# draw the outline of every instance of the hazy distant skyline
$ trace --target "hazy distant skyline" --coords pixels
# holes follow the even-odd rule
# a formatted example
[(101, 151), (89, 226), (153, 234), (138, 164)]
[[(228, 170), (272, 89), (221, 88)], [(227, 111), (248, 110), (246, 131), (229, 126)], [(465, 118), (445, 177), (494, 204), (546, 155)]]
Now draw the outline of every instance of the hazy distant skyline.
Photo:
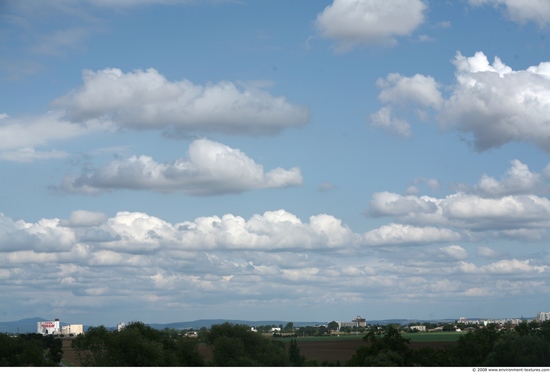
[(470, 317), (531, 317), (550, 308), (550, 256), (548, 249), (550, 218), (550, 3), (534, 0), (391, 0), (344, 0), (299, 2), (284, 0), (239, 0), (45, 1), (4, 1), (0, 7), (0, 286), (0, 322), (30, 317), (59, 318), (69, 323), (113, 324), (137, 320), (152, 324), (206, 319), (280, 319), (289, 321), (404, 318), (431, 319)]

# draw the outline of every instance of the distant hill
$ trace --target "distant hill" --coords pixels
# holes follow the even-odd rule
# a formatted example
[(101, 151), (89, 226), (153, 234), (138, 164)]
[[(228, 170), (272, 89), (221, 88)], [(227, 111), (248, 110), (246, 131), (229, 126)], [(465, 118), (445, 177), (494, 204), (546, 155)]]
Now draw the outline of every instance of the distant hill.
[[(201, 320), (163, 324), (148, 324), (153, 328), (161, 330), (166, 328), (177, 329), (192, 329), (197, 330), (203, 327), (208, 328), (216, 324), (222, 324), (226, 322), (234, 324), (243, 324), (255, 327), (266, 325), (273, 325), (277, 326), (281, 325), (285, 326), (289, 321), (274, 320), (258, 321), (237, 320), (217, 319), (205, 319)], [(295, 327), (320, 325), (318, 324), (326, 325), (328, 322), (293, 322)]]
[[(161, 330), (166, 328), (180, 330), (192, 329), (197, 330), (203, 327), (209, 328), (215, 324), (221, 324), (227, 322), (234, 324), (245, 324), (254, 327), (266, 325), (284, 326), (289, 322), (278, 320), (255, 321), (239, 320), (217, 319), (204, 319), (192, 321), (180, 322), (162, 324), (158, 323), (147, 324), (155, 329)], [(37, 322), (51, 319), (37, 318), (27, 318), (15, 321), (4, 322), (0, 322), (0, 333), (35, 333), (37, 330)], [(412, 323), (422, 323), (426, 322), (433, 323), (440, 323), (453, 322), (457, 319), (440, 319), (434, 320), (406, 319), (387, 319), (383, 320), (370, 320), (366, 322), (371, 325), (376, 324), (382, 325), (395, 324), (406, 325)], [(327, 325), (328, 321), (324, 322), (293, 322), (295, 327), (300, 327), (320, 325)], [(108, 329), (116, 329), (116, 326), (111, 326), (103, 325)], [(90, 325), (83, 326), (85, 332), (92, 326)], [(61, 327), (70, 323), (60, 322)], [(522, 318), (526, 320), (531, 320), (534, 318)], [(469, 320), (477, 320), (473, 318)], [(99, 326), (99, 324), (93, 326)]]
[(21, 320), (6, 322), (0, 322), (0, 332), (5, 333), (33, 333), (37, 331), (37, 323), (41, 321), (45, 321), (47, 319), (39, 318), (26, 318)]

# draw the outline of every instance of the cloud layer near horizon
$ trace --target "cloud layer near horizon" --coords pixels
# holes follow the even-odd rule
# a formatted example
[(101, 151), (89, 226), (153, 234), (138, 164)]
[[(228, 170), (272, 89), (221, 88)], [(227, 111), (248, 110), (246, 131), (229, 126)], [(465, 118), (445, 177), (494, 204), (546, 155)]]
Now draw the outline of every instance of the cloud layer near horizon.
[[(65, 299), (54, 304), (78, 311), (89, 311), (96, 306), (112, 303), (117, 296), (140, 293), (131, 303), (157, 307), (162, 303), (183, 310), (189, 301), (224, 302), (231, 298), (261, 307), (268, 306), (274, 301), (288, 301), (289, 292), (293, 300), (351, 303), (367, 293), (373, 300), (390, 297), (396, 300), (401, 296), (411, 301), (435, 297), (457, 300), (480, 296), (547, 295), (550, 289), (544, 282), (550, 269), (550, 257), (544, 255), (536, 259), (514, 257), (499, 248), (479, 244), (475, 250), (464, 248), (497, 238), (511, 240), (546, 240), (550, 226), (550, 199), (534, 194), (549, 185), (546, 170), (540, 173), (531, 172), (526, 165), (513, 159), (510, 169), (499, 180), (484, 174), (478, 184), (470, 186), (461, 185), (463, 191), (440, 198), (380, 192), (373, 194), (367, 214), (377, 218), (393, 218), (393, 222), (362, 233), (353, 231), (339, 219), (327, 214), (312, 215), (306, 222), (286, 210), (269, 211), (246, 218), (232, 215), (198, 217), (193, 220), (174, 223), (140, 212), (121, 211), (110, 217), (100, 212), (76, 210), (66, 219), (44, 219), (31, 223), (0, 215), (0, 277), (7, 288), (25, 284), (27, 290), (10, 293), (10, 299), (21, 301), (23, 296), (32, 296), (38, 305), (48, 303), (53, 292)], [(31, 289), (37, 273), (50, 289), (47, 295), (41, 296)], [(517, 187), (517, 181), (537, 179)], [(130, 278), (134, 284), (130, 290), (125, 284)], [(346, 287), (348, 292), (330, 290)]]

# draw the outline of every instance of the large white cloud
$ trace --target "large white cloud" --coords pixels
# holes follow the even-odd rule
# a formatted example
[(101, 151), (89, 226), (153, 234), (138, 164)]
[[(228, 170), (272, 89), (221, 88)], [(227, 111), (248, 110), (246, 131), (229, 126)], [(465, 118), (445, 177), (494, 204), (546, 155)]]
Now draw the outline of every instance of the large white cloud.
[[(405, 104), (413, 104), (421, 108), (435, 110), (442, 126), (469, 133), (473, 136), (472, 142), (478, 151), (496, 148), (513, 141), (532, 143), (550, 153), (550, 119), (550, 62), (544, 62), (526, 69), (514, 71), (496, 56), (492, 64), (482, 52), (477, 52), (473, 57), (466, 57), (458, 52), (453, 61), (456, 68), (456, 82), (449, 90), (451, 95), (445, 100), (440, 93), (440, 85), (431, 77), (416, 74), (412, 77), (405, 77), (398, 74), (389, 74), (387, 79), (381, 79), (378, 84), (381, 89), (380, 98), (384, 105), (381, 110), (369, 117), (373, 126), (381, 127), (401, 136), (410, 136), (410, 123), (392, 114), (398, 106), (403, 109)], [(425, 113), (421, 110), (421, 118), (426, 119)]]
[(113, 68), (95, 72), (87, 70), (83, 72), (83, 86), (52, 102), (53, 106), (65, 110), (65, 117), (72, 122), (80, 122), (94, 118), (110, 118), (118, 127), (136, 129), (162, 129), (171, 128), (183, 132), (195, 131), (210, 132), (214, 131), (232, 134), (249, 134), (256, 135), (275, 134), (286, 128), (302, 126), (309, 120), (309, 112), (307, 108), (291, 104), (283, 97), (275, 97), (261, 89), (247, 87), (240, 90), (235, 83), (224, 81), (215, 84), (197, 85), (187, 80), (169, 81), (154, 69), (141, 70), (125, 73), (119, 69)]
[(73, 193), (87, 193), (92, 194), (107, 190), (124, 189), (145, 189), (166, 192), (181, 192), (191, 195), (207, 195), (233, 193), (238, 193), (252, 189), (273, 188), (300, 186), (303, 182), (303, 177), (298, 167), (288, 170), (277, 168), (265, 173), (262, 165), (256, 163), (241, 151), (207, 139), (197, 139), (190, 144), (187, 157), (179, 159), (169, 163), (158, 163), (148, 156), (143, 155), (115, 161), (97, 170), (77, 176), (66, 177), (61, 186), (63, 190)]
[(315, 23), (318, 31), (322, 37), (336, 40), (338, 50), (345, 51), (361, 44), (396, 44), (396, 37), (410, 35), (424, 20), (424, 13), (428, 7), (422, 0), (400, 0), (388, 1), (366, 0), (334, 0), (333, 4), (325, 8), (317, 17)]
[(458, 129), (473, 134), (475, 147), (481, 151), (494, 147), (499, 147), (510, 141), (521, 141), (533, 143), (550, 153), (550, 143), (547, 139), (550, 135), (550, 122), (548, 118), (550, 114), (550, 63), (544, 62), (524, 70), (514, 71), (503, 63), (496, 57), (492, 65), (483, 53), (479, 52), (472, 57), (465, 57), (458, 53), (454, 61), (457, 70), (456, 74), (457, 82), (450, 98), (445, 102), (445, 106), (441, 113), (442, 120), (449, 123)]
[(488, 4), (497, 7), (504, 6), (507, 14), (510, 19), (521, 24), (532, 21), (542, 27), (547, 26), (550, 22), (550, 3), (545, 0), (468, 0), (471, 5), (478, 6)]

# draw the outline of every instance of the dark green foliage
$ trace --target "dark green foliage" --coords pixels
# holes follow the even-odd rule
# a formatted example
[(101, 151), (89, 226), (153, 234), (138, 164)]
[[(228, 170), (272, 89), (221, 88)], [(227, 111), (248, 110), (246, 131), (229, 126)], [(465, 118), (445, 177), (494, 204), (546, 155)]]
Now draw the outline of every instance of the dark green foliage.
[(493, 325), (476, 329), (460, 337), (455, 344), (444, 349), (423, 348), (415, 351), (409, 349), (408, 340), (402, 337), (394, 327), (387, 327), (383, 329), (371, 330), (364, 338), (368, 345), (359, 348), (354, 356), (345, 364), (349, 366), (423, 366), (427, 367), (492, 366), (550, 366), (550, 321), (540, 322), (524, 322), (520, 324), (512, 331), (505, 329), (499, 330)]
[(408, 366), (412, 365), (412, 353), (408, 346), (409, 340), (402, 337), (399, 331), (392, 326), (388, 326), (383, 330), (372, 330), (362, 339), (370, 345), (359, 348), (356, 353), (346, 364), (348, 366), (375, 366), (379, 367), (386, 366)]
[(297, 340), (295, 339), (291, 339), (289, 345), (289, 357), (291, 365), (297, 367), (303, 366), (305, 363), (305, 357), (300, 354), (300, 350), (298, 346), (297, 345)]
[(251, 331), (249, 326), (245, 325), (236, 325), (228, 323), (217, 325), (213, 325), (210, 330), (207, 336), (208, 343), (212, 346), (213, 352), (213, 364), (216, 366), (290, 366), (289, 354), (282, 343), (271, 339)]
[(16, 336), (11, 336), (4, 334), (0, 334), (0, 367), (26, 367), (57, 366), (61, 360), (63, 353), (61, 340), (57, 339), (52, 336), (43, 336), (40, 334), (23, 334)]
[(497, 340), (501, 337), (502, 333), (498, 332), (495, 326), (491, 325), (490, 326), (473, 331), (466, 334), (459, 339), (456, 346), (455, 351), (453, 366), (477, 366), (482, 365), (485, 359), (492, 350)]
[(450, 353), (449, 348), (441, 350), (442, 349), (436, 349), (425, 347), (420, 349), (413, 352), (413, 356), (412, 358), (414, 366), (437, 367), (443, 367), (452, 365)]
[(540, 336), (528, 334), (523, 336), (515, 332), (506, 334), (496, 342), (492, 351), (484, 361), (484, 365), (489, 366), (528, 366), (532, 367), (543, 366), (550, 366), (550, 343)]
[(103, 326), (90, 328), (85, 335), (80, 335), (73, 341), (73, 345), (83, 366), (203, 366), (204, 362), (198, 351), (198, 345), (196, 341), (177, 336), (169, 330), (159, 331), (139, 322), (134, 322), (125, 327), (121, 332), (109, 331)]

